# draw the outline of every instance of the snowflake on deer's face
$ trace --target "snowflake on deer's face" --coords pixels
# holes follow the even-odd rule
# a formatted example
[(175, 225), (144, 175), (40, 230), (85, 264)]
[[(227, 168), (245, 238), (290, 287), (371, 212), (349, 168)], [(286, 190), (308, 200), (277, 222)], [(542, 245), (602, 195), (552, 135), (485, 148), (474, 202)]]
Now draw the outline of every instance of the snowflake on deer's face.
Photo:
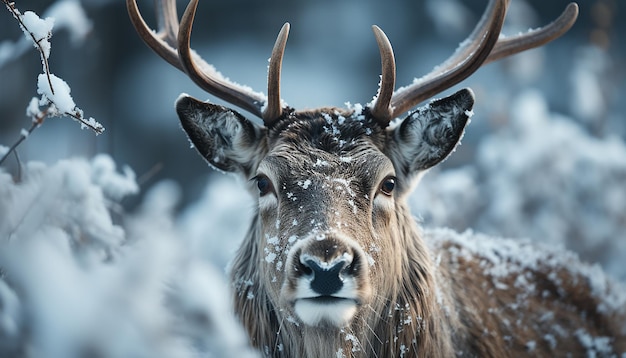
[[(325, 108), (299, 112), (283, 104), (279, 87), (281, 63), (290, 25), (281, 28), (270, 60), (267, 97), (222, 78), (188, 47), (197, 0), (191, 1), (178, 27), (175, 16), (161, 16), (165, 26), (157, 34), (147, 29), (133, 0), (127, 0), (132, 20), (147, 44), (209, 92), (264, 119), (261, 127), (233, 110), (182, 95), (175, 106), (184, 129), (195, 148), (210, 165), (222, 171), (236, 173), (247, 180), (249, 190), (258, 198), (257, 212), (231, 267), (235, 308), (254, 344), (267, 355), (276, 356), (452, 356), (461, 351), (473, 356), (502, 356), (514, 351), (526, 352), (529, 342), (539, 342), (546, 333), (556, 336), (554, 325), (541, 320), (546, 311), (554, 312), (555, 320), (575, 320), (574, 326), (584, 327), (597, 336), (618, 332), (620, 321), (613, 318), (625, 314), (619, 305), (612, 305), (608, 312), (589, 311), (612, 292), (608, 287), (588, 283), (592, 271), (569, 269), (581, 264), (570, 258), (535, 251), (538, 264), (524, 266), (516, 271), (501, 271), (496, 259), (503, 253), (486, 244), (484, 250), (473, 250), (448, 231), (424, 234), (415, 225), (404, 199), (425, 171), (447, 158), (461, 140), (475, 102), (472, 90), (464, 89), (412, 112), (394, 126), (389, 123), (421, 102), (465, 79), (483, 64), (543, 44), (565, 33), (577, 18), (577, 7), (572, 3), (554, 23), (520, 36), (499, 40), (508, 0), (492, 0), (476, 29), (448, 61), (423, 78), (395, 92), (395, 61), (389, 40), (376, 25), (373, 30), (383, 59), (380, 89), (372, 102), (363, 107), (349, 109)], [(581, 343), (560, 335), (556, 345), (565, 350), (580, 350)], [(584, 292), (585, 300), (557, 298), (559, 292)], [(532, 347), (549, 355), (553, 348), (535, 343)], [(520, 271), (533, 285), (518, 285)], [(487, 243), (487, 239), (477, 235), (467, 239)], [(512, 306), (525, 310), (522, 318)], [(513, 253), (507, 263), (517, 262)], [(593, 287), (606, 287), (601, 294)], [(519, 306), (519, 297), (524, 297), (524, 306)], [(177, 35), (167, 30), (180, 28)]]

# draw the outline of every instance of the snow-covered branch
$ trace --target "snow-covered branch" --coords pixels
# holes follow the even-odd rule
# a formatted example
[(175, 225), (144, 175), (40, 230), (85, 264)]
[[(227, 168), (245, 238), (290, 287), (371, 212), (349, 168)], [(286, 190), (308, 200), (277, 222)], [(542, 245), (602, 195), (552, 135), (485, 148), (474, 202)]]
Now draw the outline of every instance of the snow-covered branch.
[[(54, 19), (53, 33), (57, 33), (64, 29), (68, 32), (71, 42), (79, 46), (91, 31), (93, 26), (86, 14), (79, 0), (58, 0), (45, 10), (42, 17)], [(33, 42), (29, 34), (14, 41), (6, 40), (0, 42), (0, 68), (1, 68), (18, 59), (28, 51), (32, 46)], [(3, 0), (6, 6), (7, 2)]]
[(22, 13), (15, 7), (15, 3), (8, 0), (2, 0), (8, 10), (16, 20), (24, 33), (26, 38), (30, 40), (41, 56), (43, 73), (38, 76), (37, 83), (37, 91), (40, 97), (35, 97), (31, 100), (26, 112), (32, 118), (32, 124), (28, 130), (22, 130), (18, 140), (0, 156), (0, 164), (37, 128), (49, 117), (68, 116), (81, 124), (81, 128), (89, 128), (99, 135), (106, 129), (92, 117), (85, 118), (84, 113), (74, 102), (70, 94), (71, 90), (69, 86), (65, 81), (51, 73), (49, 65), (49, 59), (51, 47), (50, 40), (54, 23), (54, 18), (50, 17), (43, 19), (33, 12), (29, 11)]

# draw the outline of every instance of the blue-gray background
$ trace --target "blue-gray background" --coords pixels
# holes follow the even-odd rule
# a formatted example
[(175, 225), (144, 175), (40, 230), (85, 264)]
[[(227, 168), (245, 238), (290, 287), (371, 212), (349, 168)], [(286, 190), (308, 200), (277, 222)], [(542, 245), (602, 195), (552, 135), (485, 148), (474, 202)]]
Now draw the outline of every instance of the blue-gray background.
[[(461, 86), (470, 86), (477, 95), (476, 113), (460, 148), (443, 165), (444, 170), (427, 177), (412, 205), (427, 225), (446, 225), (461, 231), (469, 228), (494, 235), (529, 237), (539, 241), (563, 245), (579, 252), (584, 259), (602, 263), (613, 275), (626, 279), (626, 270), (620, 263), (626, 251), (626, 145), (626, 80), (624, 3), (616, 0), (582, 0), (578, 22), (565, 36), (546, 46), (487, 66), (442, 96)], [(265, 93), (267, 61), (278, 30), (287, 20), (292, 25), (283, 65), (282, 94), (289, 105), (299, 109), (328, 105), (343, 106), (345, 102), (367, 103), (375, 93), (380, 71), (379, 55), (371, 29), (373, 23), (385, 30), (395, 49), (399, 85), (408, 84), (445, 60), (473, 29), (487, 1), (434, 0), (412, 1), (343, 0), (339, 1), (202, 1), (199, 6), (191, 45), (227, 77)], [(80, 2), (93, 26), (86, 38), (77, 42), (63, 29), (52, 37), (51, 71), (69, 83), (76, 104), (106, 127), (105, 133), (97, 137), (66, 118), (50, 119), (19, 147), (20, 160), (53, 163), (65, 157), (89, 157), (101, 152), (110, 153), (117, 163), (132, 166), (144, 191), (163, 179), (174, 179), (182, 188), (181, 210), (202, 198), (207, 179), (216, 175), (190, 148), (172, 106), (181, 91), (217, 102), (147, 48), (132, 29), (123, 1), (87, 0)], [(8, 147), (31, 122), (23, 113), (31, 97), (36, 96), (36, 76), (42, 71), (39, 57), (34, 49), (0, 66), (0, 144)], [(503, 33), (511, 36), (546, 24), (559, 15), (568, 1), (512, 0)], [(0, 41), (15, 42), (23, 36), (8, 12), (0, 13)], [(16, 2), (18, 9), (43, 14), (53, 1)], [(139, 1), (144, 17), (154, 25), (152, 1)], [(141, 195), (124, 201), (130, 211), (141, 199)], [(10, 157), (4, 167), (17, 174), (16, 161)], [(228, 194), (216, 200), (228, 201)], [(185, 4), (179, 0), (180, 13)]]
[[(367, 103), (375, 92), (380, 71), (378, 52), (371, 30), (371, 24), (380, 25), (391, 39), (397, 57), (398, 85), (408, 84), (413, 78), (422, 76), (447, 57), (471, 30), (487, 1), (365, 1), (359, 0), (323, 1), (202, 1), (199, 7), (191, 45), (229, 78), (265, 93), (267, 60), (279, 27), (288, 20), (292, 26), (284, 61), (282, 97), (293, 107), (302, 108), (329, 105), (343, 106), (344, 102)], [(94, 28), (83, 43), (73, 44), (66, 32), (54, 33), (50, 63), (53, 73), (67, 81), (78, 106), (106, 127), (106, 133), (96, 138), (67, 119), (50, 120), (20, 147), (21, 159), (52, 162), (60, 158), (106, 152), (134, 168), (139, 176), (156, 167), (161, 168), (151, 179), (173, 178), (188, 186), (201, 186), (209, 172), (203, 162), (190, 152), (187, 140), (179, 128), (172, 104), (180, 92), (185, 92), (211, 100), (181, 73), (153, 54), (140, 40), (132, 28), (122, 1), (82, 1)], [(539, 64), (526, 73), (519, 63), (508, 61), (488, 65), (462, 84), (476, 90), (478, 107), (463, 148), (446, 165), (471, 159), (471, 147), (493, 124), (492, 113), (499, 110), (498, 95), (521, 86), (536, 86), (545, 95), (551, 109), (580, 120), (571, 104), (571, 70), (586, 47), (597, 44), (611, 61), (603, 79), (604, 112), (586, 124), (595, 134), (616, 133), (624, 136), (625, 89), (624, 42), (619, 40), (626, 32), (625, 22), (619, 20), (625, 5), (618, 1), (584, 1), (580, 2), (580, 17), (573, 29), (562, 38), (539, 51)], [(30, 125), (23, 111), (31, 97), (36, 95), (36, 76), (41, 70), (37, 53), (33, 50), (0, 69), (0, 143), (7, 146), (14, 142), (21, 129)], [(512, 1), (504, 33), (512, 34), (547, 23), (561, 12), (568, 1)], [(11, 17), (6, 11), (0, 18), (0, 39), (14, 41), (22, 35)], [(30, 9), (41, 15), (53, 1), (28, 1), (15, 4), (23, 11)], [(151, 1), (139, 1), (144, 17), (149, 21), (154, 20)], [(179, 0), (180, 13), (185, 4)]]

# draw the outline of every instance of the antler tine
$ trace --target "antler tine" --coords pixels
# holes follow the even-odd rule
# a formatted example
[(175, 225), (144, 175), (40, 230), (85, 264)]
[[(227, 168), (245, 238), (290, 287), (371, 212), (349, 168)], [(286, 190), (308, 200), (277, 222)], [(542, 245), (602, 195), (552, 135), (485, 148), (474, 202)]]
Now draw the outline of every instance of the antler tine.
[(173, 29), (178, 27), (176, 10), (175, 5), (175, 0), (161, 0), (159, 4), (156, 0), (155, 3), (160, 31), (156, 33), (147, 25), (140, 13), (137, 5), (136, 0), (126, 0), (127, 8), (131, 21), (137, 32), (146, 44), (156, 53), (170, 64), (175, 67), (184, 72), (184, 70), (179, 61), (177, 52), (174, 45), (176, 37), (175, 33), (172, 33)]
[(178, 33), (179, 27), (176, 5), (176, 0), (154, 0), (157, 22), (159, 30), (158, 34), (174, 49), (176, 45), (176, 38)]
[(375, 100), (374, 106), (371, 110), (372, 117), (377, 120), (382, 127), (386, 127), (393, 117), (392, 116), (391, 100), (395, 87), (396, 73), (394, 53), (390, 42), (388, 38), (382, 30), (375, 24), (372, 28), (380, 51), (382, 72), (379, 92)]
[(178, 53), (181, 65), (187, 74), (199, 87), (212, 94), (232, 104), (250, 112), (257, 116), (262, 118), (262, 113), (261, 108), (266, 99), (260, 96), (253, 96), (252, 92), (244, 92), (242, 88), (238, 88), (231, 83), (226, 81), (217, 73), (213, 67), (204, 61), (191, 50), (190, 45), (190, 38), (193, 22), (198, 4), (198, 0), (191, 0), (182, 16), (178, 33)]
[(127, 8), (131, 21), (139, 35), (151, 49), (173, 66), (186, 73), (199, 87), (208, 92), (263, 119), (262, 107), (266, 100), (264, 95), (230, 82), (222, 77), (215, 69), (191, 50), (190, 45), (190, 36), (198, 0), (191, 0), (184, 13), (180, 23), (178, 19), (175, 0), (155, 0), (156, 13), (159, 31), (155, 33), (145, 22), (139, 11), (136, 0), (126, 0)]
[(436, 68), (430, 73), (421, 79), (406, 87), (399, 89), (393, 95), (391, 104), (393, 119), (417, 104), (462, 81), (478, 69), (488, 57), (490, 52), (497, 42), (505, 17), (508, 0), (490, 0), (486, 10), (477, 26), (472, 33), (455, 52), (443, 65)]
[(526, 50), (541, 46), (561, 36), (571, 28), (577, 19), (579, 10), (577, 3), (569, 3), (558, 18), (547, 25), (538, 29), (532, 30), (523, 34), (499, 40), (484, 64), (499, 60), (499, 59), (513, 55)]
[(290, 27), (290, 23), (285, 23), (281, 29), (274, 45), (271, 56), (268, 73), (268, 97), (266, 109), (263, 112), (262, 117), (266, 126), (269, 127), (282, 115), (283, 111), (280, 95), (280, 81), (282, 65), (282, 61)]

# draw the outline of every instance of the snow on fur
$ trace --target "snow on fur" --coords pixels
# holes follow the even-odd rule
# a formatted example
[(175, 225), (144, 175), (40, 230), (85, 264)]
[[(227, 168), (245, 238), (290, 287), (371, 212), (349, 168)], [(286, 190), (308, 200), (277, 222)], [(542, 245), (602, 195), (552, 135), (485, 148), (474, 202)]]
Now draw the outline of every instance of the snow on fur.
[(626, 313), (626, 286), (607, 277), (598, 264), (587, 264), (580, 261), (577, 254), (559, 247), (543, 245), (529, 240), (509, 239), (478, 234), (468, 230), (462, 233), (458, 233), (453, 230), (445, 228), (427, 229), (424, 236), (430, 239), (428, 243), (432, 247), (437, 247), (444, 243), (453, 243), (459, 247), (458, 251), (454, 250), (453, 255), (470, 259), (475, 256), (480, 257), (480, 265), (483, 269), (484, 273), (492, 278), (497, 287), (507, 288), (498, 284), (498, 279), (516, 275), (521, 278), (516, 281), (516, 285), (526, 286), (529, 291), (535, 290), (533, 286), (526, 284), (523, 277), (526, 271), (539, 271), (543, 270), (554, 271), (565, 269), (569, 270), (572, 275), (585, 278), (591, 287), (593, 296), (600, 300), (599, 310), (603, 312), (622, 311)]

